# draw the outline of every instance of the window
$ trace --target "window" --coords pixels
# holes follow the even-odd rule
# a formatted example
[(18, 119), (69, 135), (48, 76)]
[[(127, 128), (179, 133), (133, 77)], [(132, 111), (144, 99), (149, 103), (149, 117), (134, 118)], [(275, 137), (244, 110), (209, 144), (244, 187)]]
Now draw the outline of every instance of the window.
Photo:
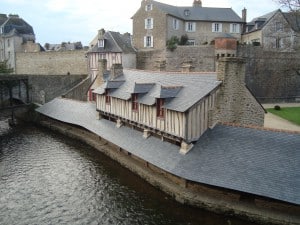
[(187, 41), (187, 45), (195, 46), (196, 44), (195, 40), (194, 39), (190, 39)]
[(111, 96), (110, 98), (108, 90), (105, 90), (105, 102), (106, 104), (110, 104), (111, 100)]
[(220, 23), (212, 23), (212, 32), (222, 32), (222, 24)]
[(240, 33), (240, 25), (238, 24), (230, 24), (230, 33)]
[(279, 49), (280, 47), (281, 49), (281, 40), (278, 36), (276, 39), (275, 48)]
[(99, 39), (98, 42), (98, 47), (104, 47), (105, 43), (105, 40), (103, 39)]
[(153, 8), (152, 4), (147, 4), (145, 7), (145, 11), (151, 11)]
[(132, 94), (132, 110), (134, 111), (138, 111), (138, 94)]
[(186, 17), (190, 16), (191, 13), (190, 10), (186, 9), (185, 11), (184, 9), (184, 14)]
[(196, 23), (194, 22), (186, 22), (186, 31), (189, 32), (195, 32), (196, 30)]
[(144, 47), (149, 47), (147, 48), (153, 47), (153, 36), (145, 36), (144, 39)]
[(162, 118), (164, 118), (165, 111), (163, 107), (164, 103), (164, 99), (157, 99), (157, 104), (156, 102), (157, 108), (157, 117)]
[(8, 38), (7, 42), (7, 46), (10, 47), (10, 40)]
[(276, 32), (283, 31), (283, 26), (281, 22), (276, 22), (275, 25), (275, 30)]
[(179, 21), (177, 19), (173, 19), (173, 28), (174, 30), (178, 30), (179, 28)]
[(148, 18), (146, 19), (145, 20), (145, 29), (153, 29), (153, 18)]

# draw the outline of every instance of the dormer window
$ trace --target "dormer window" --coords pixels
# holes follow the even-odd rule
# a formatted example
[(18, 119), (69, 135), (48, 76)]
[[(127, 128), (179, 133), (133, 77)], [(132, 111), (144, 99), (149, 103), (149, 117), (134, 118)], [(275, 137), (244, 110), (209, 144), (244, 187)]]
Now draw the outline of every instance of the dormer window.
[(153, 9), (153, 5), (151, 4), (147, 4), (145, 7), (145, 11), (151, 11)]
[(190, 16), (191, 13), (190, 10), (186, 9), (185, 11), (184, 9), (184, 14), (186, 17)]
[(104, 48), (105, 44), (105, 40), (103, 39), (99, 39), (98, 42), (98, 47), (100, 48)]
[(157, 113), (157, 117), (163, 119), (165, 115), (165, 109), (163, 107), (164, 103), (164, 99), (160, 98), (159, 97), (156, 101), (156, 107)]

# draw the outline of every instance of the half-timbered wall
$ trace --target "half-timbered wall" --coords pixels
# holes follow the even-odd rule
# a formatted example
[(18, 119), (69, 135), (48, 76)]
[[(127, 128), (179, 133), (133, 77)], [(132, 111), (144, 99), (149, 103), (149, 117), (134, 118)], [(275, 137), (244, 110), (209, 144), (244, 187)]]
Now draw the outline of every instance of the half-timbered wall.
[(98, 73), (98, 61), (101, 59), (106, 59), (107, 61), (107, 69), (110, 70), (111, 66), (114, 64), (122, 64), (122, 53), (110, 53), (112, 52), (106, 53), (102, 53), (99, 52), (95, 53), (90, 53), (89, 56), (89, 72), (92, 77), (92, 79), (94, 79)]
[(201, 135), (208, 129), (209, 125), (209, 111), (212, 110), (215, 104), (216, 96), (216, 90), (209, 95), (203, 99), (197, 104), (192, 107), (187, 113), (186, 139), (189, 143), (190, 142), (198, 140)]
[(143, 126), (155, 129), (163, 132), (183, 139), (189, 142), (195, 141), (205, 132), (209, 125), (209, 111), (214, 107), (216, 94), (213, 92), (208, 96), (201, 100), (185, 113), (166, 109), (165, 112), (165, 117), (164, 119), (157, 117), (156, 110), (156, 106), (152, 106), (140, 104), (138, 106), (138, 110), (136, 111), (132, 110), (132, 106), (131, 101), (127, 101), (115, 98), (111, 98), (111, 100), (109, 104), (106, 103), (104, 95), (97, 95), (97, 109), (101, 112), (107, 113), (119, 118), (135, 122)]

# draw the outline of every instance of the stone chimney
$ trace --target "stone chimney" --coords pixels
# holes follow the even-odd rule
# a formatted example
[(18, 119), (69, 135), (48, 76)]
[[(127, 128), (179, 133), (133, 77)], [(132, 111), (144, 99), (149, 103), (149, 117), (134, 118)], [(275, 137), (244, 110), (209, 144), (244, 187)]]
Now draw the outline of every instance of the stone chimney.
[(123, 68), (122, 64), (113, 64), (111, 67), (110, 75), (110, 79), (114, 80), (115, 79), (120, 76), (123, 75)]
[(186, 61), (188, 62), (183, 62), (181, 68), (181, 72), (186, 73), (193, 72), (194, 68), (193, 66), (193, 62), (191, 61)]
[(217, 122), (231, 123), (250, 126), (263, 126), (264, 122), (264, 115), (265, 111), (261, 105), (256, 99), (245, 85), (245, 60), (241, 58), (221, 58), (218, 62), (217, 73), (217, 79), (222, 82), (222, 83), (217, 94), (217, 98), (215, 107), (214, 111), (214, 115), (213, 124)]
[(100, 39), (104, 39), (105, 30), (103, 28), (99, 30), (98, 31), (98, 41)]
[(103, 84), (105, 79), (104, 78), (104, 74), (106, 73), (107, 69), (107, 60), (105, 59), (100, 59), (98, 62), (98, 73), (95, 79), (91, 88), (91, 89), (95, 89), (102, 85)]
[(247, 10), (245, 7), (242, 11), (242, 20), (245, 24), (247, 21)]
[(202, 7), (202, 1), (200, 0), (194, 0), (193, 5), (193, 7)]

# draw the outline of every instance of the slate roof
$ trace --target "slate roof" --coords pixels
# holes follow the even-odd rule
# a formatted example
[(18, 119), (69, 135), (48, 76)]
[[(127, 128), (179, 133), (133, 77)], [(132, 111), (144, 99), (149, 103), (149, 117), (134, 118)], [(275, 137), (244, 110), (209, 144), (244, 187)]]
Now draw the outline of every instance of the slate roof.
[(16, 15), (9, 15), (11, 16), (7, 17), (6, 21), (2, 23), (1, 27), (5, 28), (4, 29), (4, 34), (8, 34), (12, 32), (17, 32), (15, 33), (23, 35), (25, 34), (34, 35), (34, 33), (33, 29), (28, 23), (18, 16)]
[(299, 32), (300, 30), (300, 17), (299, 13), (283, 13), (284, 16), (291, 26), (294, 31)]
[(83, 127), (139, 157), (164, 170), (182, 178), (201, 183), (224, 188), (253, 194), (300, 205), (300, 134), (295, 134), (283, 133), (237, 127), (218, 125), (213, 129), (206, 132), (198, 141), (190, 152), (184, 156), (179, 153), (179, 147), (151, 136), (147, 139), (144, 139), (141, 132), (127, 127), (116, 128), (115, 123), (107, 120), (97, 120), (96, 106), (91, 103), (57, 98), (35, 110), (54, 119)]
[[(245, 33), (249, 33), (254, 31), (261, 30), (269, 21), (277, 12), (280, 12), (280, 10), (276, 10), (266, 14), (259, 17), (254, 18), (252, 21), (246, 24), (246, 27), (248, 27), (248, 31)], [(257, 24), (258, 24), (256, 28), (255, 25)]]
[[(138, 98), (138, 102), (149, 105), (155, 104), (156, 98), (173, 98), (164, 104), (164, 108), (170, 109), (175, 111), (184, 112), (187, 110), (219, 86), (221, 82), (217, 81), (217, 77), (216, 73), (194, 73), (164, 72), (129, 70), (124, 70), (123, 75), (113, 80), (116, 81), (125, 81), (119, 88), (109, 91), (109, 95), (116, 98), (127, 100), (131, 98), (132, 91), (137, 83), (152, 83), (154, 84), (150, 90), (149, 87), (141, 86), (147, 89), (148, 92)], [(102, 86), (94, 90), (94, 93), (103, 94), (107, 84), (105, 82)]]
[(89, 53), (98, 52), (104, 53), (109, 52), (117, 52), (130, 53), (134, 53), (136, 52), (134, 48), (132, 47), (130, 34), (120, 34), (119, 32), (107, 31), (104, 34), (105, 43), (104, 47), (98, 47), (98, 44), (95, 44), (89, 52)]
[[(154, 5), (158, 8), (164, 12), (168, 14), (186, 21), (202, 21), (223, 22), (232, 22), (241, 23), (243, 22), (241, 18), (230, 8), (223, 8), (201, 7), (182, 7), (174, 6), (162, 3), (155, 1), (153, 1), (153, 5)], [(185, 16), (185, 10), (189, 10), (189, 16)]]

